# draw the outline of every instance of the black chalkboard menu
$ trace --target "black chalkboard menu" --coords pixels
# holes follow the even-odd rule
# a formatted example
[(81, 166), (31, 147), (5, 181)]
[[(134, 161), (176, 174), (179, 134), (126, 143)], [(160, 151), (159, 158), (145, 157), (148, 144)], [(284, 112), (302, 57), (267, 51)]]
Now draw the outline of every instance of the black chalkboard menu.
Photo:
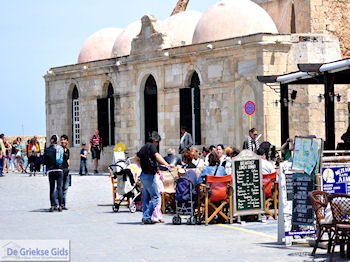
[(291, 173), (287, 173), (285, 174), (286, 184), (286, 189), (287, 197), (287, 201), (292, 201), (293, 199), (293, 174)]
[(314, 189), (314, 181), (313, 177), (306, 174), (301, 174), (297, 173), (293, 175), (293, 194), (292, 217), (292, 225), (313, 225), (314, 220), (313, 213), (313, 209), (311, 201), (310, 194)]
[(235, 188), (234, 192), (235, 196), (235, 207), (236, 211), (246, 211), (263, 208), (262, 200), (262, 185), (259, 162), (258, 158), (253, 160), (240, 160), (234, 162)]

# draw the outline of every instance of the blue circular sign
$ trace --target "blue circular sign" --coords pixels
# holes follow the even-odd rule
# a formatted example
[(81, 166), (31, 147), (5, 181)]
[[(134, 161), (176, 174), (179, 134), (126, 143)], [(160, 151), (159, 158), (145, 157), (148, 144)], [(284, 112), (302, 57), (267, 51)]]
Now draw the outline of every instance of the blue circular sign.
[(254, 114), (255, 110), (255, 106), (254, 102), (250, 101), (248, 101), (245, 105), (244, 107), (246, 114), (250, 115)]

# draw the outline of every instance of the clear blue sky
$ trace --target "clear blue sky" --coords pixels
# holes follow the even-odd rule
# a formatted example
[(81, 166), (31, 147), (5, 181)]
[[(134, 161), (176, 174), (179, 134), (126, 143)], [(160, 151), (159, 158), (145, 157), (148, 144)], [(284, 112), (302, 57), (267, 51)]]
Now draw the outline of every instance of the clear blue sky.
[[(11, 1), (2, 1), (0, 11), (0, 74), (1, 78), (0, 87), (1, 92), (0, 99), (1, 112), (0, 121), (0, 133), (4, 133), (9, 136), (14, 135), (45, 135), (46, 131), (45, 102), (45, 84), (43, 76), (48, 69), (52, 67), (76, 63), (81, 48), (86, 39), (95, 32), (108, 27), (115, 27), (124, 28), (129, 24), (139, 19), (146, 13), (154, 14), (159, 20), (163, 20), (169, 16), (176, 4), (177, 0), (132, 0), (128, 1), (112, 0), (60, 0), (52, 1), (36, 0), (32, 1), (24, 0), (13, 0)], [(190, 0), (188, 10), (195, 10), (204, 12), (218, 0)]]

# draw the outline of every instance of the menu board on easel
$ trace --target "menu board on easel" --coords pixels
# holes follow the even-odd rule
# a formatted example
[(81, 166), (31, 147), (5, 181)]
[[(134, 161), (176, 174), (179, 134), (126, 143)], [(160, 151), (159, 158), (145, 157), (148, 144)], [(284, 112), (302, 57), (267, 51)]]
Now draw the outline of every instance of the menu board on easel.
[(255, 214), (264, 213), (264, 201), (262, 181), (261, 166), (261, 161), (259, 157), (253, 152), (249, 150), (243, 150), (238, 156), (233, 159), (233, 170), (234, 192), (234, 215), (250, 215)]

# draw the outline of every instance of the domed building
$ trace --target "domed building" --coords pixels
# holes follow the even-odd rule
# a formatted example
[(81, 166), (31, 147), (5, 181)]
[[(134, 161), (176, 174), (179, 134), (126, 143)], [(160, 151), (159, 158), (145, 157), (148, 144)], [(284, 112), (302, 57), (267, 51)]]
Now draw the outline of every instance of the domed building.
[(111, 58), (111, 52), (114, 44), (116, 40), (122, 31), (122, 29), (118, 28), (106, 28), (95, 33), (88, 38), (84, 44), (80, 52), (78, 59), (78, 63), (82, 63), (99, 60)]
[[(198, 147), (220, 143), (240, 148), (247, 135), (250, 126), (256, 127), (262, 136), (261, 141), (269, 141), (275, 145), (281, 145), (281, 119), (278, 87), (261, 83), (257, 79), (257, 75), (278, 75), (298, 70), (297, 63), (322, 63), (341, 59), (341, 51), (338, 38), (329, 33), (307, 27), (320, 15), (308, 9), (310, 5), (302, 6), (302, 1), (274, 0), (269, 1), (249, 0), (223, 0), (213, 5), (203, 14), (193, 11), (180, 12), (162, 21), (151, 15), (146, 15), (122, 30), (114, 28), (101, 30), (88, 38), (82, 47), (77, 64), (51, 68), (45, 76), (46, 88), (47, 138), (54, 134), (68, 134), (71, 138), (71, 166), (73, 170), (79, 168), (79, 151), (82, 143), (88, 143), (95, 129), (99, 129), (106, 147), (100, 163), (105, 169), (112, 162), (114, 145), (124, 142), (130, 157), (147, 141), (150, 131), (158, 131), (162, 137), (160, 151), (163, 155), (168, 147), (177, 148), (180, 140), (180, 126), (186, 126), (193, 137), (194, 145)], [(298, 96), (283, 102), (289, 104), (290, 136), (314, 134), (324, 138), (324, 121), (321, 116), (323, 108), (316, 98), (322, 91), (322, 86), (315, 86), (310, 90), (306, 87), (298, 87)], [(346, 126), (348, 114), (347, 109), (347, 88), (339, 87), (338, 91), (344, 99), (337, 104), (336, 126)], [(245, 103), (252, 100), (257, 108), (250, 119), (245, 111)], [(338, 138), (345, 130), (340, 128), (336, 132)]]

